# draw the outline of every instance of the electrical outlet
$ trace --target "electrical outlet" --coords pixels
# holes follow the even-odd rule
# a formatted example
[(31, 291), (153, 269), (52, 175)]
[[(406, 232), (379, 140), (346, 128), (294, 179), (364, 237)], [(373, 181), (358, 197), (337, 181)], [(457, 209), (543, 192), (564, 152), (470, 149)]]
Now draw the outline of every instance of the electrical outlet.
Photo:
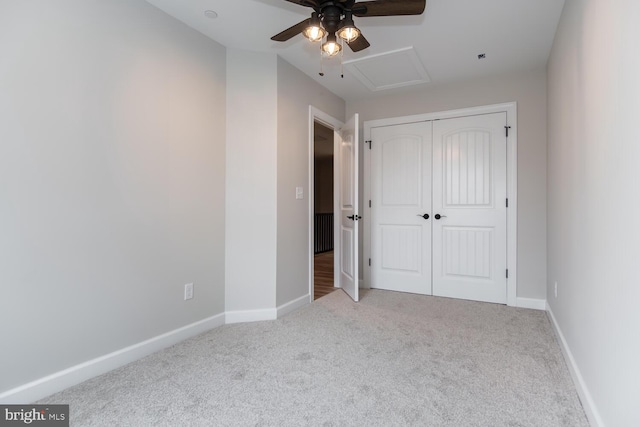
[(559, 282), (555, 281), (554, 286), (554, 293), (556, 299), (558, 295), (558, 283)]
[(189, 283), (184, 285), (184, 299), (185, 301), (193, 298), (193, 283)]

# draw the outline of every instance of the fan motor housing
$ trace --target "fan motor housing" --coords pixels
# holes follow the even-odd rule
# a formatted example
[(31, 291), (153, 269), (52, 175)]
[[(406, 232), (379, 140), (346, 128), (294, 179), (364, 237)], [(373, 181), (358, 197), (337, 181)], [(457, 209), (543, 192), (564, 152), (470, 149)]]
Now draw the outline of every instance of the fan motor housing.
[(331, 4), (330, 6), (327, 6), (321, 9), (322, 18), (322, 22), (325, 29), (330, 32), (334, 32), (337, 30), (340, 23), (343, 12), (343, 8)]

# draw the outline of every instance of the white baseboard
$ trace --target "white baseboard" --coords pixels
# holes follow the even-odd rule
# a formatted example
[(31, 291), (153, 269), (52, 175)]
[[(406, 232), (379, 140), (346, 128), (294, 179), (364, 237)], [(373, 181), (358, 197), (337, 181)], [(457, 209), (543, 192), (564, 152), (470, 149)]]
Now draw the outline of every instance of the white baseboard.
[(604, 424), (591, 395), (586, 385), (570, 349), (558, 324), (549, 304), (547, 303), (545, 307), (559, 341), (560, 345), (562, 351), (570, 373), (589, 422), (592, 427), (602, 427)]
[(177, 329), (122, 349), (55, 373), (7, 391), (0, 394), (0, 402), (4, 404), (26, 404), (39, 400), (94, 377), (98, 376), (144, 357), (206, 331), (224, 325), (225, 314), (222, 313)]
[(269, 309), (246, 310), (242, 311), (227, 311), (225, 314), (225, 323), (229, 324), (273, 320), (277, 319), (277, 309), (273, 308)]
[(541, 299), (522, 298), (518, 297), (516, 300), (516, 307), (532, 309), (545, 311), (547, 306), (546, 301), (547, 300)]
[(277, 307), (277, 319), (296, 310), (310, 303), (310, 293), (296, 299)]
[(0, 404), (27, 404), (41, 399), (92, 378), (101, 375), (206, 331), (226, 324), (272, 320), (292, 312), (310, 303), (310, 295), (308, 294), (280, 306), (276, 309), (268, 309), (226, 312), (194, 323), (122, 349), (55, 373), (4, 392), (0, 394)]

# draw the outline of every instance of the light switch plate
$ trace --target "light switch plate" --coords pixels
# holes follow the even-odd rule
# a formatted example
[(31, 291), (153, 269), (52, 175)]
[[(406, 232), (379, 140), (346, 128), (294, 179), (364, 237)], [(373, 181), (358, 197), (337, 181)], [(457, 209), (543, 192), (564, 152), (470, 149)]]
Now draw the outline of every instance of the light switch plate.
[(185, 301), (193, 298), (193, 283), (189, 283), (184, 285), (184, 299)]
[(303, 187), (296, 187), (296, 199), (302, 199), (304, 198), (304, 194)]

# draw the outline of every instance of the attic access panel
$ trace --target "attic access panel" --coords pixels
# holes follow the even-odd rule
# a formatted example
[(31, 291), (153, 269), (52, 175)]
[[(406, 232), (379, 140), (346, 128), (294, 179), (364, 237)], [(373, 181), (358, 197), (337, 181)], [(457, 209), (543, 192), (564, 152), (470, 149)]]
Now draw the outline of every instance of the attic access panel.
[(349, 61), (345, 61), (344, 65), (346, 69), (372, 91), (379, 91), (407, 86), (429, 83), (430, 79), (423, 65), (413, 47), (409, 47), (401, 49), (365, 57)]

